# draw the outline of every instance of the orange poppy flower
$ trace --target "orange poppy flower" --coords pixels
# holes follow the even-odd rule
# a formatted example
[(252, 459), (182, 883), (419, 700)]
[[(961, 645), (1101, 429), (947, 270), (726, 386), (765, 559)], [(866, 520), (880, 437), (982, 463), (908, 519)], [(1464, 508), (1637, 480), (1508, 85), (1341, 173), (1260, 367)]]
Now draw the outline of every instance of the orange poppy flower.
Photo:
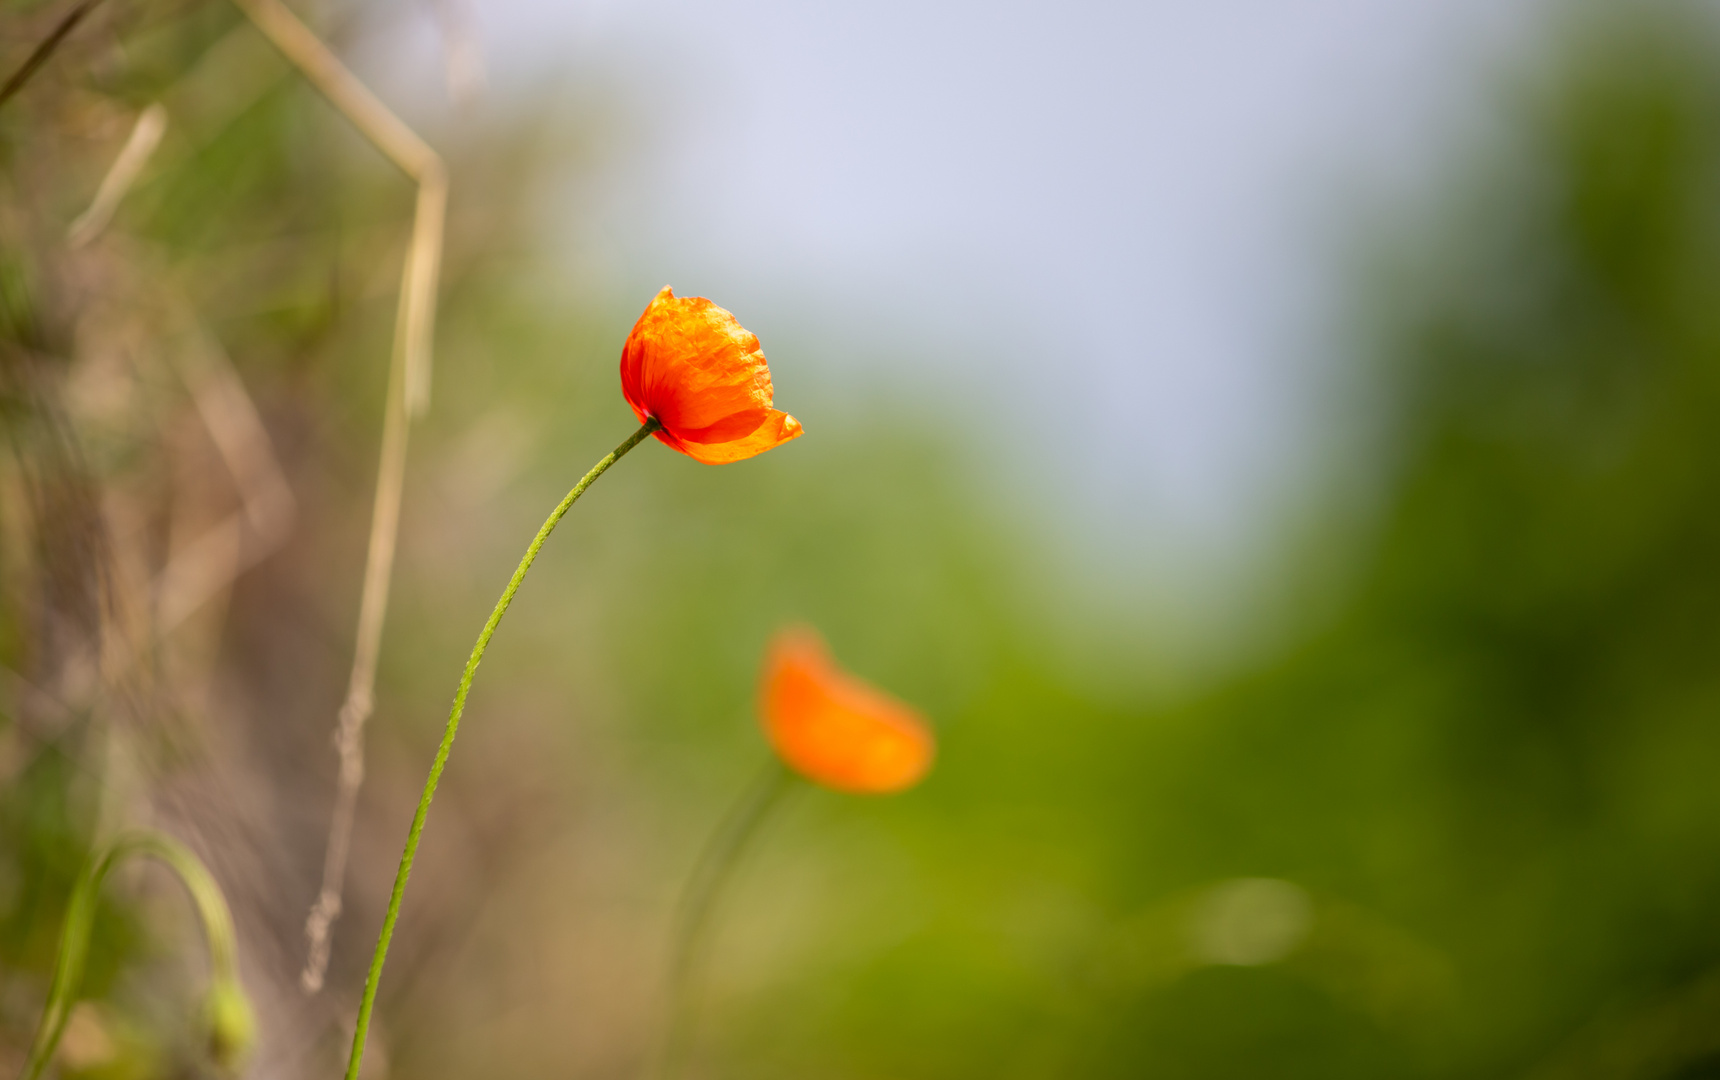
[(627, 338), (619, 367), (625, 397), (642, 424), (653, 417), (663, 426), (654, 435), (666, 445), (706, 464), (722, 464), (750, 458), (802, 434), (801, 425), (792, 416), (773, 408), (773, 391), (767, 363), (756, 336), (744, 329), (730, 312), (701, 297), (676, 298), (667, 286), (650, 302)]
[(918, 782), (929, 769), (934, 755), (934, 739), (920, 715), (913, 709), (835, 666), (817, 633), (799, 627), (779, 634), (769, 649), (763, 683), (763, 722), (768, 737), (779, 756), (791, 767), (812, 780), (838, 790), (860, 793), (887, 793), (903, 790)]

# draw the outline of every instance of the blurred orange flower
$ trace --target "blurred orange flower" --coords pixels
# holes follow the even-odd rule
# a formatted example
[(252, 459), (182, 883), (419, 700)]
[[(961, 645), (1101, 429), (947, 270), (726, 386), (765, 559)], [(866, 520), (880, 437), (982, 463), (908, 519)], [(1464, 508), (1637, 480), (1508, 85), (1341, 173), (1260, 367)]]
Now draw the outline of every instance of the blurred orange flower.
[(921, 716), (913, 709), (837, 667), (817, 633), (804, 627), (779, 633), (768, 651), (763, 684), (763, 724), (776, 753), (792, 768), (811, 779), (832, 788), (855, 793), (887, 793), (903, 790), (918, 782), (929, 769), (934, 755), (934, 741)]
[(773, 408), (773, 391), (767, 363), (756, 336), (744, 329), (730, 312), (701, 297), (677, 298), (666, 286), (645, 309), (624, 345), (620, 368), (624, 396), (642, 423), (654, 417), (662, 426), (654, 435), (666, 445), (706, 464), (722, 464), (750, 458), (802, 434), (801, 425), (792, 416)]

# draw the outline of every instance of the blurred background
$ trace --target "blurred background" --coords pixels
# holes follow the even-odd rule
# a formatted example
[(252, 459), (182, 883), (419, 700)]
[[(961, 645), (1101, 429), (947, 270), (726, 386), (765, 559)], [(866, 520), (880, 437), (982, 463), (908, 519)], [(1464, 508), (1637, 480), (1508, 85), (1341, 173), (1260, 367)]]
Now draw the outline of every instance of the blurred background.
[[(429, 409), (412, 423), (398, 546), (344, 903), (322, 992), (299, 987), (340, 768), (331, 737), (348, 684), (414, 188), (226, 2), (5, 0), (0, 75), (9, 79), (73, 12), (83, 17), (0, 108), (0, 1068), (18, 1068), (43, 1004), (70, 888), (92, 846), (126, 824), (164, 828), (205, 857), (233, 903), (262, 1035), (249, 1076), (332, 1076), (340, 1065), (401, 843), (470, 643), (533, 530), (568, 486), (635, 426), (615, 376), (621, 341), (658, 287), (714, 298), (758, 334), (803, 438), (747, 463), (711, 469), (647, 443), (592, 490), (552, 539), (487, 656), (425, 836), (372, 1027), (366, 1077), (641, 1076), (661, 1018), (671, 910), (700, 849), (768, 754), (754, 718), (762, 647), (787, 622), (816, 625), (845, 665), (926, 711), (939, 732), (939, 764), (920, 788), (886, 799), (803, 790), (764, 831), (719, 908), (688, 1075), (706, 1077), (1720, 1077), (1720, 14), (1711, 3), (1436, 0), (1017, 5), (448, 0), (292, 6), (449, 163), (450, 195)], [(195, 1019), (204, 953), (174, 882), (139, 868), (106, 889), (85, 994), (55, 1065), (68, 1078), (206, 1075)]]

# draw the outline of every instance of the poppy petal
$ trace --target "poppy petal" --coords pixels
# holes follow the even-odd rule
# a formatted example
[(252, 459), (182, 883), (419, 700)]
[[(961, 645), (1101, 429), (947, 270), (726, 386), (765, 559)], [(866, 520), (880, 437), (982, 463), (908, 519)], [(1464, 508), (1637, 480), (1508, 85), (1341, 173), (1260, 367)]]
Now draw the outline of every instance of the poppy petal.
[(731, 313), (702, 297), (677, 298), (667, 286), (651, 301), (629, 335), (622, 354), (621, 374), (624, 396), (642, 422), (654, 416), (662, 426), (656, 437), (667, 445), (706, 463), (725, 463), (753, 456), (798, 435), (801, 429), (794, 419), (772, 408), (773, 390), (767, 363), (756, 336), (745, 330)]
[(860, 793), (888, 793), (902, 790), (918, 782), (929, 769), (935, 752), (933, 739), (922, 718), (913, 709), (836, 667), (816, 634), (802, 628), (779, 635), (769, 652), (763, 690), (765, 727), (774, 749), (787, 764), (810, 779), (838, 790)]

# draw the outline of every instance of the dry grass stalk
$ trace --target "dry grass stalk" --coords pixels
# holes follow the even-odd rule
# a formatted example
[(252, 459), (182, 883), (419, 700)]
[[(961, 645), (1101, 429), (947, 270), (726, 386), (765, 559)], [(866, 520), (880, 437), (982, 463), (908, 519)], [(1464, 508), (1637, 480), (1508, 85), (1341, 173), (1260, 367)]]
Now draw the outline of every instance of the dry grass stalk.
[(362, 728), (373, 709), (376, 670), (396, 545), (410, 420), (429, 407), (431, 346), (447, 192), (446, 171), (440, 157), (349, 72), (318, 37), (277, 0), (233, 0), (251, 21), (362, 134), (418, 184), (413, 231), (404, 270), (385, 414), (380, 464), (348, 695), (339, 710), (335, 741), (340, 757), (340, 772), (321, 889), (305, 925), (310, 950), (300, 981), (307, 994), (320, 991), (326, 973), (332, 924), (339, 916), (357, 796), (363, 780)]
[(101, 0), (80, 0), (59, 22), (49, 34), (41, 41), (24, 62), (0, 87), (0, 105), (3, 105), (19, 92), (84, 18), (99, 4)]
[(161, 104), (153, 103), (140, 114), (126, 143), (105, 176), (90, 207), (73, 222), (68, 231), (68, 242), (74, 247), (83, 247), (106, 227), (118, 206), (137, 178), (159, 143), (167, 125), (167, 112)]

